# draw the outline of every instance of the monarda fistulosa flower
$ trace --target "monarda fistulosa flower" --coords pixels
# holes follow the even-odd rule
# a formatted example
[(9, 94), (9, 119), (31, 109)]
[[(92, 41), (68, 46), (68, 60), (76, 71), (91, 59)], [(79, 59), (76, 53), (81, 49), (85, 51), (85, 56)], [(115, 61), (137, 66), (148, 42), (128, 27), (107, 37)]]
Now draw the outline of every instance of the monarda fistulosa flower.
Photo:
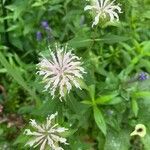
[(25, 129), (24, 134), (28, 136), (30, 136), (30, 140), (25, 144), (28, 145), (31, 147), (35, 148), (39, 146), (40, 150), (45, 150), (47, 146), (48, 147), (52, 150), (65, 150), (59, 145), (61, 144), (59, 143), (68, 145), (66, 138), (62, 137), (61, 134), (69, 129), (63, 127), (59, 127), (57, 123), (55, 123), (55, 119), (58, 113), (56, 111), (56, 113), (51, 115), (47, 117), (46, 122), (43, 124), (37, 124), (36, 120), (30, 119), (30, 123), (33, 129), (32, 130), (28, 129)]
[[(40, 58), (40, 61), (38, 65), (37, 66), (39, 71), (37, 73), (42, 76), (43, 76), (43, 81), (46, 85), (45, 86), (45, 91), (49, 91), (54, 99), (55, 95), (59, 95), (60, 101), (66, 94), (67, 92), (68, 94), (74, 85), (77, 88), (81, 89), (79, 79), (83, 79), (83, 74), (86, 73), (83, 67), (82, 66), (81, 58), (72, 53), (72, 49), (68, 50), (67, 49), (67, 44), (65, 47), (61, 47), (57, 43), (54, 51), (50, 51), (50, 57), (48, 58), (44, 57)], [(59, 94), (56, 93), (56, 91), (59, 93)]]
[(84, 11), (88, 10), (92, 10), (92, 11), (95, 16), (94, 23), (93, 21), (92, 27), (93, 27), (99, 23), (100, 17), (101, 19), (106, 18), (110, 18), (108, 19), (112, 22), (117, 21), (119, 21), (119, 17), (118, 13), (123, 13), (121, 12), (121, 8), (118, 3), (116, 6), (114, 3), (115, 0), (112, 1), (108, 0), (91, 0), (91, 5), (87, 5), (84, 9)]

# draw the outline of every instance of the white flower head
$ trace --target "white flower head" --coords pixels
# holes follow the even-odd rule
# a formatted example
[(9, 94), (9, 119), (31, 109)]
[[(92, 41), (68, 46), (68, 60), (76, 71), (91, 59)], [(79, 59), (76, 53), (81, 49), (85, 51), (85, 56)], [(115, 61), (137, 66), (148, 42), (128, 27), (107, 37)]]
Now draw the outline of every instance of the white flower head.
[(95, 19), (92, 25), (92, 27), (98, 24), (99, 23), (99, 19), (101, 18), (105, 18), (109, 17), (110, 21), (113, 22), (116, 20), (117, 21), (119, 21), (119, 18), (118, 13), (122, 13), (119, 4), (116, 5), (114, 4), (115, 0), (113, 0), (111, 3), (110, 0), (92, 0), (92, 4), (91, 5), (87, 5), (84, 9), (84, 11), (89, 10), (94, 10), (92, 11), (96, 14)]
[(35, 120), (31, 119), (30, 118), (30, 123), (33, 128), (36, 131), (32, 131), (29, 129), (25, 129), (24, 134), (32, 137), (31, 140), (26, 143), (26, 145), (30, 145), (28, 146), (35, 148), (38, 146), (40, 146), (40, 150), (45, 150), (46, 145), (47, 146), (51, 148), (53, 150), (64, 150), (63, 148), (59, 146), (59, 142), (60, 143), (68, 145), (66, 138), (61, 137), (60, 134), (64, 132), (69, 129), (62, 127), (58, 127), (58, 124), (55, 124), (55, 117), (56, 117), (58, 113), (56, 111), (56, 113), (51, 115), (47, 117), (46, 122), (47, 123), (39, 125)]
[(73, 84), (76, 88), (80, 88), (81, 89), (79, 81), (80, 77), (82, 80), (83, 76), (82, 76), (84, 72), (85, 74), (84, 68), (81, 66), (82, 64), (79, 57), (73, 54), (71, 50), (67, 52), (67, 45), (64, 47), (62, 47), (57, 44), (56, 45), (56, 50), (50, 52), (50, 56), (51, 57), (47, 58), (43, 56), (41, 59), (39, 64), (37, 65), (39, 69), (38, 74), (43, 76), (43, 82), (45, 82), (45, 91), (49, 90), (54, 99), (56, 91), (58, 91), (60, 100), (61, 100), (61, 98), (65, 96), (66, 92), (68, 92), (69, 93), (72, 88)]

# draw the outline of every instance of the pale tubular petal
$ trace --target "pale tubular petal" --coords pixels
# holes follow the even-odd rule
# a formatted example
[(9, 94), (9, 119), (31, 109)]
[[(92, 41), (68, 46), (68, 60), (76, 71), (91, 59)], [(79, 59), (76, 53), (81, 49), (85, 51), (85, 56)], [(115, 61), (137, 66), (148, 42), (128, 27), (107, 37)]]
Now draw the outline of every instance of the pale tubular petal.
[(60, 133), (63, 132), (67, 131), (69, 129), (62, 127), (58, 127), (60, 128), (55, 129), (55, 131)]
[(60, 95), (60, 99), (65, 96), (64, 89), (64, 83), (63, 79), (60, 83), (59, 93)]
[(54, 118), (55, 120), (55, 118), (58, 114), (58, 112), (56, 112), (56, 113), (51, 115), (47, 117), (46, 129), (49, 129), (51, 127), (51, 123)]
[(25, 146), (28, 145), (31, 147), (36, 143), (40, 142), (41, 144), (41, 141), (44, 136), (45, 135), (41, 136), (29, 141), (30, 142), (27, 142)]
[(66, 85), (68, 92), (69, 93), (72, 87), (73, 86), (69, 83), (71, 82), (66, 81)]
[(59, 64), (57, 60), (55, 55), (53, 54), (55, 53), (51, 53), (52, 59), (55, 65), (59, 68)]
[(25, 129), (24, 134), (33, 136), (33, 135), (37, 136), (41, 136), (42, 134), (38, 132), (31, 132), (31, 130), (29, 129)]
[[(71, 70), (74, 69), (75, 69), (81, 65), (81, 62), (71, 62), (70, 64), (66, 65), (66, 68), (64, 72), (66, 72), (66, 73)], [(72, 73), (73, 73), (73, 72), (72, 71)]]
[(56, 78), (53, 84), (53, 87), (57, 87), (58, 84), (60, 80), (60, 76), (59, 73), (56, 77)]
[(55, 118), (58, 114), (58, 112), (56, 112), (56, 113), (49, 116), (49, 120), (51, 121), (51, 120), (55, 119)]
[(58, 51), (57, 54), (58, 62), (61, 68), (63, 65), (63, 52), (62, 51)]
[(42, 144), (40, 148), (40, 150), (45, 150), (45, 146), (47, 141), (47, 139), (45, 139)]
[(65, 71), (67, 72), (68, 70), (77, 69), (81, 64), (81, 62), (74, 62), (76, 63), (73, 62), (71, 63), (66, 65), (66, 67)]
[(95, 25), (97, 25), (99, 21), (100, 14), (101, 13), (97, 14), (94, 21), (92, 25), (92, 29)]
[(74, 83), (75, 87), (81, 89), (79, 84), (76, 79), (75, 81), (75, 78), (73, 76), (69, 75), (68, 75), (67, 76), (71, 81), (72, 82)]
[(51, 87), (50, 92), (52, 96), (52, 99), (54, 99), (55, 95), (56, 88), (52, 89)]
[(37, 74), (41, 75), (45, 75), (45, 71), (37, 71)]
[(64, 56), (63, 62), (63, 66), (64, 66), (71, 61), (72, 57), (71, 56), (71, 52), (67, 52)]
[(70, 65), (70, 64), (73, 60), (76, 61), (80, 60), (80, 58), (76, 56), (72, 55), (70, 55), (70, 58), (66, 58), (63, 63), (63, 67), (64, 65), (65, 67), (69, 65)]
[(55, 81), (59, 76), (59, 75), (60, 74), (56, 75), (55, 76), (50, 78), (49, 80), (52, 81), (53, 84)]
[(122, 13), (121, 8), (120, 9), (119, 5), (114, 6), (116, 5), (112, 6), (111, 7), (111, 8), (113, 11), (116, 10), (120, 13)]
[(55, 150), (65, 150), (61, 147), (56, 147)]
[(108, 9), (112, 7), (110, 6), (113, 6), (115, 0), (114, 0), (111, 2), (108, 1), (110, 0), (105, 0), (105, 9)]
[(40, 63), (44, 63), (42, 64), (44, 68), (46, 66), (53, 67), (54, 63), (49, 61), (46, 57), (43, 56), (42, 60), (44, 60)]
[(86, 7), (85, 5), (84, 11), (93, 9), (94, 7), (95, 9), (95, 6), (87, 5)]
[(110, 0), (104, 0), (102, 7), (106, 7), (109, 1)]
[(43, 80), (43, 81), (55, 73), (48, 71), (44, 71)]
[(48, 89), (51, 85), (52, 81), (47, 81), (49, 82), (45, 85), (46, 86), (44, 87), (46, 92)]
[(118, 9), (115, 8), (119, 6), (112, 5), (114, 6), (108, 5), (107, 5), (104, 10), (107, 14), (107, 11), (113, 11), (117, 10), (119, 13)]
[(48, 144), (51, 148), (55, 149), (55, 146), (53, 141), (48, 135), (47, 140), (48, 138)]
[[(33, 146), (33, 148), (35, 148), (41, 144), (42, 142), (43, 144), (44, 139), (41, 139), (40, 141)], [(43, 138), (44, 138), (44, 137), (43, 136)]]
[(79, 71), (80, 70), (71, 70), (67, 72), (71, 74), (71, 73), (75, 74), (73, 75), (79, 78), (83, 78)]
[(83, 73), (88, 73), (86, 72), (85, 72), (84, 68), (79, 66), (78, 66), (75, 68), (79, 70)]
[[(71, 71), (72, 71), (72, 74), (74, 70), (78, 70), (79, 72), (85, 73), (87, 72), (85, 72), (83, 67), (80, 67), (80, 65), (76, 65), (78, 66), (71, 66), (67, 68), (66, 67), (66, 72)], [(80, 74), (81, 74), (82, 73), (80, 73)]]
[(112, 12), (113, 11), (108, 11), (108, 13), (110, 17), (110, 21), (113, 22), (114, 20), (114, 16)]
[(73, 80), (73, 82), (75, 85), (75, 87), (80, 89), (81, 90), (80, 84), (75, 80)]
[(51, 134), (51, 136), (54, 141), (62, 143), (67, 145), (69, 144), (65, 142), (67, 141), (66, 138), (63, 138), (53, 134)]
[(112, 13), (114, 16), (115, 18), (116, 16), (116, 21), (119, 21), (119, 17), (117, 13), (116, 12), (112, 12)]
[(38, 129), (38, 131), (43, 132), (44, 132), (44, 131), (41, 126), (38, 125), (34, 119), (30, 119), (30, 122), (31, 126), (32, 126)]
[[(53, 95), (57, 87), (53, 85), (53, 83), (56, 80), (57, 76), (56, 76), (53, 78), (54, 79), (54, 81), (53, 80), (51, 80), (45, 83), (48, 83), (45, 85), (45, 91), (47, 91), (49, 87), (50, 88), (50, 92)], [(53, 85), (53, 86), (52, 85)], [(53, 91), (54, 90), (54, 91)]]
[(59, 124), (56, 124), (54, 125), (50, 128), (49, 133), (54, 132), (55, 132), (55, 127), (59, 126), (57, 125)]

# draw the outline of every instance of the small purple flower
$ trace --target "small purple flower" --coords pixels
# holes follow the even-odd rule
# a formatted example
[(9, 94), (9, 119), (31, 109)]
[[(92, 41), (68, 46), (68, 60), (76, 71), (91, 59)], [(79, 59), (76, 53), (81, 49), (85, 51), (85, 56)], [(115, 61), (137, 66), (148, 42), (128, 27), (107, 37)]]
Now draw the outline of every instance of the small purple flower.
[(141, 72), (138, 76), (138, 80), (143, 81), (148, 79), (149, 77), (147, 73), (145, 72)]
[(36, 37), (37, 41), (41, 41), (42, 39), (42, 33), (39, 31), (36, 32)]
[(49, 26), (48, 21), (42, 21), (41, 24), (42, 27), (47, 30), (48, 28), (49, 30)]

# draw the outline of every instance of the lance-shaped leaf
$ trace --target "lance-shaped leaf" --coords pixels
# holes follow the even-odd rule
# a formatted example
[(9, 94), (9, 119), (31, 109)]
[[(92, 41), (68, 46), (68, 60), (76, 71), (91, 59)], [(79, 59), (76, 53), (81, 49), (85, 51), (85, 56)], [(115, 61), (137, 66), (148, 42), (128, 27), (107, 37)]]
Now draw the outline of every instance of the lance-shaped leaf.
[(94, 106), (93, 108), (94, 114), (94, 118), (97, 125), (104, 135), (106, 135), (106, 125), (103, 115), (100, 110), (99, 110), (97, 106)]

